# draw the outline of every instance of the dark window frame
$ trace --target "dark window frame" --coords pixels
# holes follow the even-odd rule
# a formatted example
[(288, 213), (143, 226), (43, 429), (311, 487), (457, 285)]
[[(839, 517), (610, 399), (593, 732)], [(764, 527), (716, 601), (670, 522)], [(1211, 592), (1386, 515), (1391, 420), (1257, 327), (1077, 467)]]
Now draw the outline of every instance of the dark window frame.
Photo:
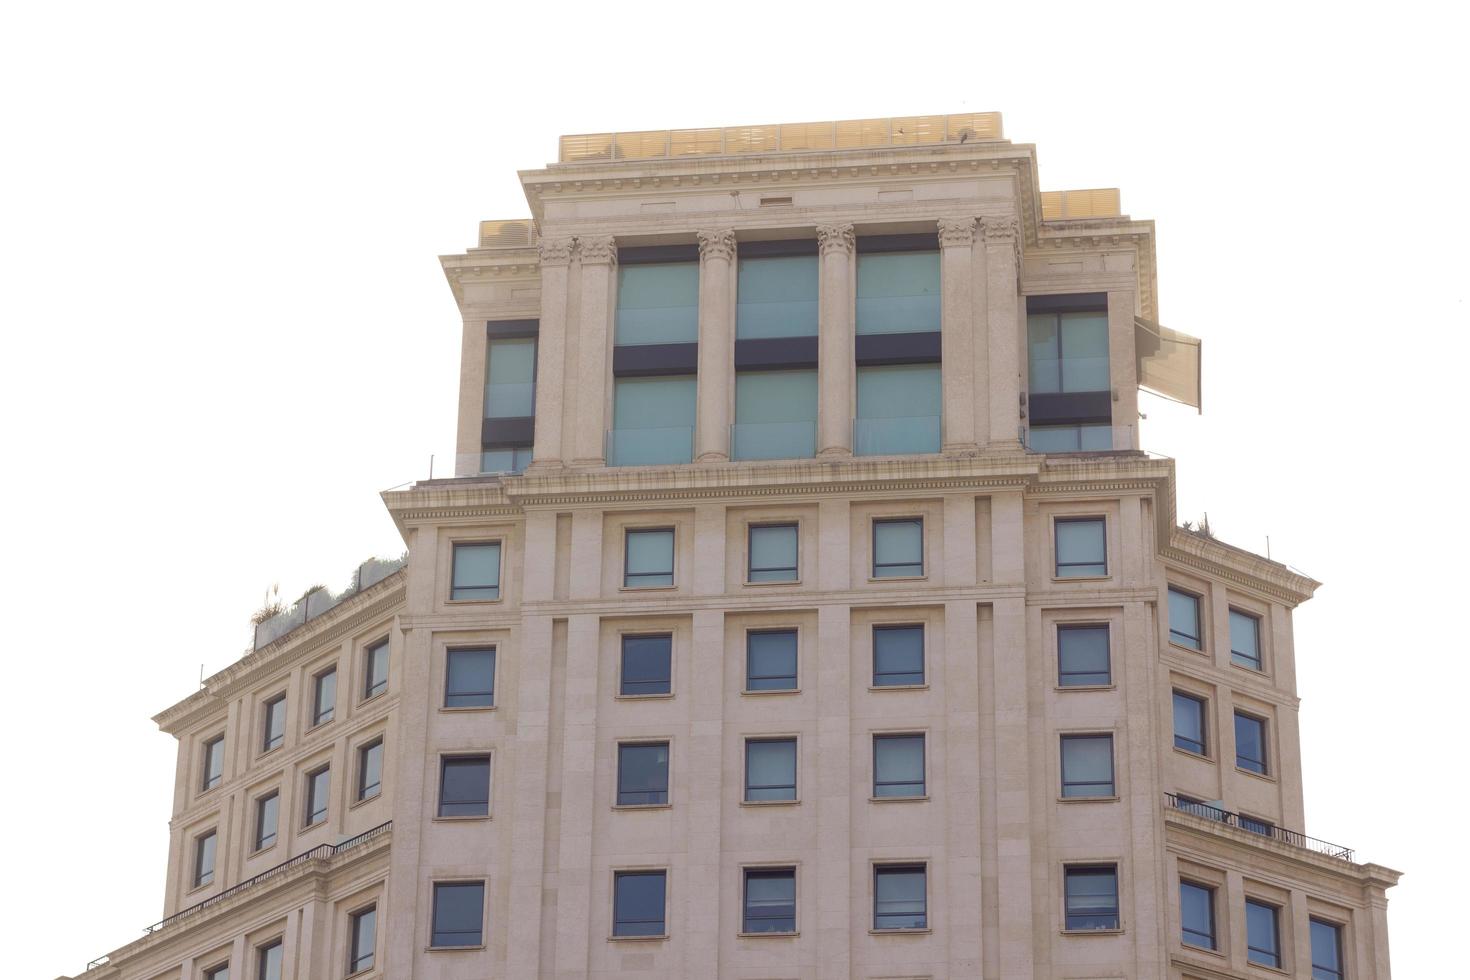
[[(1265, 672), (1265, 658), (1261, 640), (1262, 633), (1261, 629), (1263, 616), (1233, 606), (1228, 609), (1230, 624), (1230, 645), (1231, 661), (1233, 665), (1261, 673)], [(1256, 656), (1253, 658), (1248, 654), (1236, 650), (1234, 624), (1236, 615), (1250, 620), (1255, 636)]]
[[(874, 863), (872, 875), (873, 897), (873, 932), (905, 932), (924, 931), (929, 929), (928, 906), (928, 861), (911, 862), (905, 861)], [(923, 920), (922, 925), (884, 925), (882, 916), (895, 917), (908, 915), (901, 912), (880, 912), (880, 881), (887, 875), (911, 874), (916, 872), (922, 875), (924, 884), (923, 909), (920, 914)]]
[[(872, 659), (872, 669), (871, 686), (875, 688), (910, 688), (926, 686), (928, 682), (927, 669), (927, 624), (921, 623), (874, 623), (871, 629)], [(879, 636), (885, 634), (894, 634), (918, 629), (920, 641), (920, 665), (918, 681), (904, 681), (889, 683), (882, 682), (881, 678), (913, 675), (913, 671), (888, 669), (879, 671)]]
[[(1209, 702), (1207, 698), (1177, 688), (1171, 690), (1171, 702), (1174, 724), (1173, 745), (1175, 749), (1203, 758), (1209, 758)], [(1179, 733), (1178, 701), (1182, 699), (1193, 702), (1199, 707), (1199, 739), (1194, 739)]]
[[(675, 525), (647, 527), (624, 527), (623, 570), (623, 589), (667, 589), (677, 587), (677, 531)], [(669, 567), (667, 571), (655, 571), (631, 572), (629, 568), (630, 543), (634, 534), (667, 533), (669, 537)], [(661, 583), (645, 585), (634, 582), (634, 578), (666, 577), (670, 580), (667, 584)]]
[[(744, 866), (741, 870), (741, 935), (790, 935), (798, 933), (797, 918), (796, 867), (791, 865)], [(768, 914), (753, 914), (750, 902), (750, 880), (785, 880), (789, 878), (792, 886), (791, 916)], [(761, 923), (775, 923), (783, 925), (789, 921), (790, 925), (786, 928), (759, 928)]]
[[(1203, 639), (1204, 629), (1204, 604), (1202, 595), (1170, 583), (1167, 587), (1167, 593), (1173, 593), (1192, 599), (1195, 611), (1195, 627), (1201, 635), (1195, 636), (1175, 629), (1171, 614), (1168, 618), (1169, 641), (1173, 644), (1199, 652), (1205, 652)], [(1166, 610), (1169, 608), (1166, 595)]]
[[(1122, 930), (1121, 907), (1121, 885), (1119, 868), (1116, 863), (1080, 863), (1063, 865), (1063, 896), (1064, 932), (1115, 932)], [(1073, 878), (1100, 877), (1111, 876), (1113, 888), (1113, 904), (1110, 908), (1101, 906), (1092, 911), (1073, 911), (1070, 904), (1071, 897), (1068, 893), (1067, 885)], [(1085, 924), (1083, 920), (1101, 920), (1101, 924)]]
[[(452, 543), (450, 558), (450, 587), (449, 602), (490, 602), (500, 600), (503, 581), (504, 553), (504, 544), (502, 539), (456, 541)], [(484, 548), (496, 548), (496, 575), (494, 585), (459, 585), (456, 580), (457, 558), (461, 549)], [(460, 593), (493, 591), (493, 595), (469, 595)]]
[[(794, 692), (799, 690), (800, 641), (798, 628), (775, 628), (749, 629), (746, 632), (746, 655), (744, 689), (742, 693), (765, 693)], [(756, 675), (752, 673), (751, 662), (751, 637), (757, 635), (788, 635), (792, 636), (793, 658), (791, 674), (782, 674)], [(789, 677), (791, 682), (789, 687), (751, 687), (752, 680), (779, 680)]]
[[(1114, 732), (1068, 732), (1061, 734), (1059, 739), (1061, 795), (1064, 799), (1110, 799), (1117, 796), (1117, 771)], [(1093, 780), (1069, 780), (1067, 770), (1067, 744), (1084, 741), (1105, 741), (1108, 747), (1109, 765), (1109, 779), (1106, 784)], [(1107, 792), (1068, 792), (1074, 788), (1101, 787), (1106, 786)]]
[(216, 964), (203, 970), (202, 974), (203, 980), (228, 980), (230, 963), (227, 961)]
[[(799, 771), (800, 765), (799, 753), (800, 751), (798, 735), (777, 735), (775, 736), (751, 736), (744, 739), (743, 763), (744, 767), (743, 794), (743, 803), (791, 803), (798, 802)], [(755, 785), (751, 783), (750, 768), (750, 752), (752, 745), (773, 744), (789, 745), (791, 752), (791, 782)], [(774, 791), (789, 790), (789, 797), (752, 798), (752, 791)]]
[[(616, 745), (615, 799), (617, 807), (653, 807), (670, 805), (670, 793), (672, 754), (671, 740), (663, 739), (618, 741)], [(656, 748), (661, 747), (665, 750), (664, 781), (663, 790), (625, 790), (623, 786), (624, 750), (634, 748)], [(661, 799), (625, 800), (625, 796), (661, 796)]]
[[(1248, 772), (1265, 777), (1271, 776), (1269, 730), (1269, 721), (1264, 717), (1238, 709), (1234, 709), (1234, 720), (1236, 768)], [(1255, 723), (1259, 726), (1260, 744), (1263, 758), (1255, 759), (1242, 754), (1239, 732), (1241, 718)]]
[[(495, 707), (495, 683), (499, 665), (498, 646), (494, 644), (487, 645), (445, 648), (445, 676), (443, 701), (441, 707), (448, 709), (485, 709)], [(451, 681), (454, 675), (453, 666), (456, 656), (486, 653), (490, 655), (490, 673), (488, 689), (451, 691)], [(451, 703), (452, 698), (489, 698), (485, 703)]]
[[(1215, 909), (1217, 887), (1182, 877), (1179, 883), (1179, 902), (1182, 945), (1214, 951), (1218, 951), (1218, 930), (1216, 908)], [(1208, 919), (1205, 932), (1193, 926), (1185, 919), (1185, 889), (1193, 889), (1205, 894)]]
[[(284, 970), (284, 939), (279, 937), (255, 947), (257, 980), (272, 980), (268, 971), (270, 960), (270, 955), (276, 951), (279, 958), (278, 965)], [(277, 976), (281, 976), (278, 971)]]
[[(665, 698), (673, 696), (672, 676), (674, 656), (674, 635), (672, 631), (636, 632), (619, 635), (618, 684), (618, 698)], [(662, 681), (664, 689), (629, 690), (628, 685), (658, 685), (661, 679), (628, 681), (626, 672), (629, 640), (652, 640), (663, 639), (667, 641), (667, 669)]]
[[(474, 819), (485, 818), (490, 815), (494, 764), (492, 751), (471, 753), (446, 753), (440, 755), (435, 819)], [(453, 766), (483, 765), (484, 775), (484, 799), (445, 799), (446, 776)], [(445, 812), (449, 807), (480, 808), (470, 812)]]
[[(1105, 515), (1070, 515), (1053, 517), (1053, 538), (1054, 578), (1103, 578), (1110, 576), (1107, 534), (1107, 519)], [(1061, 536), (1059, 530), (1061, 525), (1097, 524), (1102, 526), (1102, 561), (1072, 562), (1063, 562), (1060, 554)], [(1064, 572), (1064, 569), (1090, 567), (1102, 565), (1102, 572), (1072, 574)]]
[[(1098, 623), (1056, 623), (1057, 635), (1057, 651), (1058, 687), (1065, 688), (1088, 688), (1112, 686), (1111, 661), (1111, 624), (1106, 622)], [(1095, 676), (1098, 671), (1089, 671), (1067, 670), (1064, 662), (1063, 635), (1070, 633), (1082, 633), (1101, 630), (1105, 639), (1106, 671), (1106, 680), (1099, 682), (1066, 683), (1069, 676)]]
[[(253, 852), (258, 852), (274, 845), (279, 840), (280, 818), (280, 790), (278, 788), (254, 798), (254, 819)], [(264, 835), (264, 812), (266, 804), (273, 799), (275, 800), (275, 817), (274, 826), (269, 835)]]
[[(388, 688), (388, 675), (391, 664), (391, 654), (390, 637), (384, 637), (365, 646), (363, 657), (363, 675), (362, 700), (366, 701), (385, 693)], [(375, 680), (375, 661), (380, 650), (383, 654), (381, 679)]]
[[(785, 583), (799, 582), (800, 554), (800, 522), (779, 521), (766, 523), (755, 523), (747, 525), (746, 584)], [(757, 567), (753, 564), (754, 556), (754, 539), (756, 530), (774, 530), (776, 529), (790, 529), (796, 544), (796, 564), (789, 567), (785, 566)], [(783, 572), (790, 571), (790, 578), (755, 579), (755, 574), (759, 572)]]
[[(872, 795), (874, 799), (916, 799), (927, 798), (927, 765), (928, 761), (927, 740), (927, 732), (882, 732), (873, 734), (871, 747), (873, 776)], [(885, 787), (910, 786), (916, 785), (914, 780), (879, 779), (879, 742), (917, 739), (921, 752), (921, 765), (917, 785), (920, 790), (916, 793), (887, 793), (880, 791)]]
[[(304, 808), (303, 817), (303, 830), (327, 823), (330, 809), (330, 775), (331, 767), (329, 763), (317, 767), (305, 773), (305, 791), (303, 795)], [(322, 800), (316, 800), (317, 778), (326, 773), (327, 781), (323, 789)], [(320, 807), (315, 806), (320, 801)]]
[[(1309, 916), (1309, 945), (1313, 980), (1322, 980), (1318, 976), (1319, 971), (1326, 980), (1344, 980), (1346, 973), (1343, 962), (1344, 956), (1344, 940), (1345, 924), (1336, 922), (1316, 916)], [(1334, 947), (1332, 951), (1336, 966), (1319, 962), (1316, 938), (1317, 932), (1312, 926), (1319, 926), (1332, 931)]]
[[(202, 746), (202, 763), (200, 787), (200, 793), (211, 791), (222, 784), (224, 771), (224, 746), (225, 734), (221, 733), (203, 741)], [(215, 755), (218, 751), (218, 772), (212, 773)]]
[[(386, 758), (384, 737), (380, 735), (358, 746), (356, 753), (357, 770), (356, 791), (356, 802), (363, 802), (381, 795), (384, 763)], [(376, 783), (367, 783), (369, 753), (376, 748), (379, 752), (378, 765), (378, 779)]]
[[(1050, 316), (1055, 318), (1053, 327), (1057, 341), (1056, 378), (1056, 392), (1041, 393), (1047, 395), (1090, 394), (1110, 392), (1112, 380), (1111, 347), (1109, 351), (1109, 387), (1101, 389), (1084, 389), (1070, 392), (1064, 385), (1064, 364), (1067, 359), (1064, 343), (1064, 333), (1062, 329), (1062, 316), (1067, 313), (1101, 314), (1106, 318), (1108, 311), (1106, 305), (1106, 293), (1100, 309), (1090, 298), (1100, 294), (1078, 294), (1077, 302), (1069, 306), (1065, 303), (1049, 304), (1036, 304), (1042, 308), (1032, 309), (1029, 296), (1025, 316)], [(1030, 354), (1031, 345), (1028, 322), (1025, 378), (1027, 389), (1031, 387), (1030, 374), (1031, 369)], [(1111, 334), (1111, 324), (1106, 333)]]
[[(640, 939), (661, 938), (667, 936), (668, 894), (668, 869), (621, 869), (614, 871), (612, 911), (612, 937), (618, 939), (636, 938)], [(660, 878), (662, 882), (663, 901), (658, 911), (658, 918), (624, 916), (622, 895), (619, 887), (622, 881), (640, 877)], [(624, 931), (625, 926), (647, 925), (657, 923), (657, 932)]]
[[(260, 751), (266, 753), (280, 747), (284, 744), (286, 728), (286, 708), (287, 694), (283, 691), (262, 702), (262, 739)], [(272, 735), (272, 724), (276, 708), (280, 713), (279, 723), (280, 730), (278, 734)]]
[[(334, 720), (337, 695), (338, 664), (334, 664), (312, 675), (313, 680), (312, 703), (313, 718), (311, 727), (314, 728)], [(332, 679), (332, 695), (330, 704), (323, 706), (323, 683), (330, 675)]]
[[(486, 883), (484, 879), (449, 879), (432, 881), (430, 909), (430, 949), (476, 948), (484, 946)], [(437, 923), (440, 911), (440, 896), (450, 890), (478, 889), (480, 910), (477, 928), (472, 932), (460, 930), (452, 932), (439, 929)], [(474, 938), (472, 942), (443, 942), (442, 939), (461, 936)]]
[[(375, 964), (377, 939), (376, 932), (376, 923), (377, 905), (374, 903), (349, 913), (348, 939), (349, 939), (347, 968), (349, 976), (372, 969)], [(372, 941), (370, 947), (365, 953), (361, 950), (362, 940), (362, 924), (367, 916), (372, 916)]]
[[(925, 566), (927, 557), (924, 536), (924, 516), (873, 518), (871, 522), (870, 538), (871, 550), (871, 578), (876, 579), (909, 579), (926, 577)], [(919, 554), (919, 562), (880, 562), (878, 552), (878, 529), (880, 525), (899, 525), (901, 524), (916, 524), (918, 528)], [(907, 568), (915, 566), (919, 567), (917, 573), (888, 575), (880, 573), (880, 569), (891, 568)]]
[[(1249, 963), (1281, 969), (1283, 961), (1281, 946), (1281, 932), (1280, 923), (1282, 907), (1277, 904), (1248, 896), (1245, 901), (1245, 908), (1247, 959)], [(1258, 946), (1252, 936), (1250, 911), (1252, 906), (1271, 912), (1271, 943), (1270, 947)]]
[[(213, 828), (194, 837), (194, 858), (191, 879), (191, 888), (201, 888), (213, 883), (219, 860), (218, 847), (219, 843), (218, 828)], [(213, 847), (209, 854), (209, 868), (204, 868), (206, 848), (206, 844), (212, 842)]]

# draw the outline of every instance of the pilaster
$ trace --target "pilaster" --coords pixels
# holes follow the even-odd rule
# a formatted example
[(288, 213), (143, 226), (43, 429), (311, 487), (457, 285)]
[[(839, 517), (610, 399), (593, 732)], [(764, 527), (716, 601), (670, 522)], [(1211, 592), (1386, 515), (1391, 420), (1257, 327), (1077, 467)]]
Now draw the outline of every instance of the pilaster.
[(475, 315), (463, 318), (460, 363), (459, 402), (457, 416), (456, 451), (453, 472), (455, 476), (473, 476), (480, 472), (481, 435), (484, 413), (483, 395), (486, 382), (487, 338), (486, 321), (483, 316)]
[(1021, 324), (1018, 299), (1020, 232), (1016, 218), (981, 217), (981, 228), (985, 242), (989, 387), (989, 449), (1014, 452), (1018, 447), (1020, 418)]
[(1134, 333), (1135, 293), (1130, 291), (1108, 291), (1107, 298), (1110, 373), (1112, 384), (1112, 449), (1137, 449), (1140, 445), (1138, 433), (1138, 388)]
[(700, 255), (696, 462), (729, 460), (730, 428), (733, 404), (734, 318), (732, 268), (736, 259), (736, 242), (733, 229), (698, 231)]
[(580, 282), (578, 371), (575, 376), (578, 387), (578, 408), (574, 438), (574, 465), (586, 466), (604, 465), (605, 435), (608, 426), (610, 355), (615, 296), (616, 242), (612, 236), (591, 236), (577, 238), (577, 252), (580, 258)]
[(973, 282), (973, 248), (976, 231), (976, 219), (972, 217), (945, 217), (938, 220), (941, 267), (942, 314), (941, 319), (942, 364), (942, 452), (953, 455), (978, 452), (972, 401), (976, 397), (973, 352), (976, 328), (972, 306)]
[(817, 226), (820, 260), (819, 321), (819, 406), (818, 411), (819, 457), (848, 457), (852, 455), (853, 391), (855, 369), (853, 301), (855, 250), (855, 233), (852, 223)]
[(815, 880), (817, 975), (822, 980), (847, 980), (851, 977), (853, 856), (850, 846), (852, 815), (851, 654), (851, 615), (847, 605), (829, 604), (819, 607), (817, 638), (818, 755), (823, 764), (816, 776), (817, 863)]
[(567, 371), (567, 346), (566, 341), (570, 266), (574, 243), (571, 238), (553, 238), (540, 241), (541, 306), (537, 344), (537, 384), (535, 398), (536, 417), (532, 469), (560, 466), (563, 458), (563, 437), (562, 424)]

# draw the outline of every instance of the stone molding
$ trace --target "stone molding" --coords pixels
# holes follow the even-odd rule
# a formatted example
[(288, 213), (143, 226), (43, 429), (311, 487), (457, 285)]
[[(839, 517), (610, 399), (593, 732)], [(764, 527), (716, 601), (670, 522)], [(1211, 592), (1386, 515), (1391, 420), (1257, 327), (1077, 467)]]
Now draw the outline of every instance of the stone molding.
[(942, 217), (937, 220), (940, 248), (955, 247), (972, 247), (976, 237), (977, 218), (973, 217)]
[(557, 238), (543, 239), (538, 244), (541, 267), (570, 265), (576, 243), (573, 238)]
[(854, 251), (856, 238), (853, 223), (842, 223), (838, 224), (818, 224), (816, 230), (820, 253), (824, 256), (831, 254), (851, 255)]
[(610, 235), (599, 236), (576, 236), (577, 252), (583, 264), (604, 264), (615, 267), (617, 263), (617, 250), (615, 237)]
[(697, 235), (701, 262), (715, 259), (734, 260), (737, 253), (737, 246), (734, 229), (698, 230)]
[(1016, 242), (1020, 235), (1019, 222), (1013, 217), (987, 216), (980, 218), (980, 227), (986, 243), (997, 245)]

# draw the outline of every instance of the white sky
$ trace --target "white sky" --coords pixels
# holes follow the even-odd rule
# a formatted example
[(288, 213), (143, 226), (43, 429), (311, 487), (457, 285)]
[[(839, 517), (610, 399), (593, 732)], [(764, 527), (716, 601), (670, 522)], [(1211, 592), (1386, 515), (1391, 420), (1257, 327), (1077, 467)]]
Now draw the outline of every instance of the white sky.
[(1157, 221), (1161, 320), (1205, 339), (1205, 416), (1146, 397), (1145, 446), (1179, 459), (1180, 519), (1207, 514), (1222, 539), (1271, 554), (1328, 583), (1296, 616), (1309, 832), (1408, 873), (1390, 897), (1396, 977), (1439, 977), (1440, 950), (1464, 928), (1464, 703), (1467, 643), (1447, 614), (1463, 609), (1465, 404), (1467, 221), (1463, 8), (1407, 2), (1355, 5), (898, 4), (694, 3), (541, 7), (530, 15), (487, 4), (85, 2), (12, 5), (0, 21), (0, 430), (12, 528), (0, 584), (9, 650), (5, 704), (5, 974), (17, 977), (69, 975), (160, 917), (175, 747), (148, 719), (244, 652), (251, 614), (273, 581), (289, 599), (317, 580), (340, 588), (357, 561), (403, 548), (376, 492), (427, 475), (428, 456), (452, 453), (460, 319), (435, 257), (473, 244), (478, 220), (528, 214), (514, 171), (554, 159), (557, 134), (1000, 109), (1008, 138), (1038, 145), (1043, 188), (1121, 186), (1125, 212)]

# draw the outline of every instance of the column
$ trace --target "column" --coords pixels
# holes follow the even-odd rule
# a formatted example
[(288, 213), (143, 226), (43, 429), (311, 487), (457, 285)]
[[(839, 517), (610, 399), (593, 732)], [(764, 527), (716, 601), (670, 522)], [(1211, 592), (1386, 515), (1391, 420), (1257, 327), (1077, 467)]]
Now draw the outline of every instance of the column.
[(697, 232), (700, 252), (698, 377), (697, 382), (697, 439), (695, 460), (700, 462), (728, 460), (733, 401), (732, 382), (734, 371), (734, 314), (732, 276), (737, 248), (733, 230), (722, 229)]
[(1113, 397), (1112, 409), (1113, 449), (1138, 449), (1141, 445), (1138, 435), (1138, 387), (1135, 345), (1134, 312), (1134, 291), (1108, 291), (1107, 296), (1110, 378)]
[(573, 240), (569, 238), (553, 238), (540, 241), (541, 310), (538, 329), (535, 410), (536, 417), (532, 469), (561, 466), (563, 457), (562, 417), (566, 374), (566, 338), (570, 263), (573, 251)]
[(573, 437), (574, 452), (573, 465), (600, 466), (604, 464), (605, 433), (608, 428), (608, 378), (610, 374), (610, 352), (617, 252), (613, 236), (590, 236), (576, 239), (581, 268), (578, 366), (574, 378), (578, 388), (578, 412)]
[(1020, 420), (1020, 374), (1022, 363), (1020, 348), (1020, 323), (1018, 301), (1020, 234), (1016, 218), (981, 217), (981, 226), (985, 242), (989, 373), (989, 449), (1003, 451), (1017, 449)]
[(973, 350), (976, 324), (972, 314), (973, 275), (972, 260), (976, 223), (973, 217), (939, 218), (938, 224), (941, 259), (942, 315), (941, 320), (942, 365), (942, 452), (949, 455), (977, 453), (973, 399), (979, 397), (975, 385)]
[(852, 456), (853, 380), (855, 368), (853, 302), (853, 272), (855, 241), (853, 225), (847, 223), (817, 226), (820, 257), (819, 324), (819, 457), (848, 457)]

